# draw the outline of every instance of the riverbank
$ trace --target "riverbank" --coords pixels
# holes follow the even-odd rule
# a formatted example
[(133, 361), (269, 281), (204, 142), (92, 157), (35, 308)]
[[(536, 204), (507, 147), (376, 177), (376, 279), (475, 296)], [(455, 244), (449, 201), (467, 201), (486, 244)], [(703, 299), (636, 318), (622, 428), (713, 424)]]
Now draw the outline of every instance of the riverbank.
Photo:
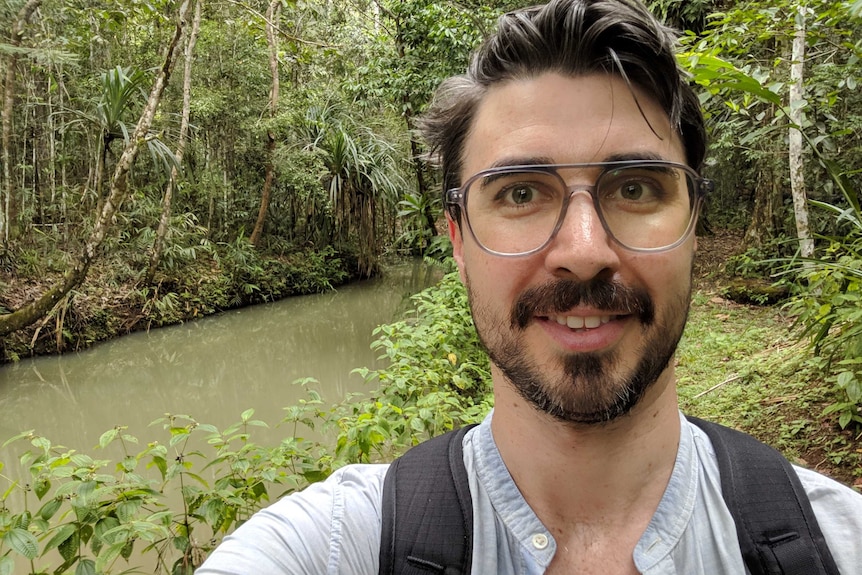
[[(823, 414), (825, 408), (840, 400), (810, 348), (793, 327), (793, 319), (782, 305), (763, 305), (734, 301), (728, 286), (735, 280), (726, 265), (742, 252), (741, 234), (726, 231), (700, 238), (694, 273), (694, 293), (689, 324), (677, 356), (681, 403), (685, 412), (740, 428), (777, 447), (803, 465), (814, 467), (848, 484), (862, 485), (862, 436), (854, 425), (842, 429), (835, 414)], [(106, 260), (94, 267), (86, 283), (44, 320), (1, 341), (4, 361), (31, 355), (83, 349), (97, 342), (135, 331), (183, 322), (232, 308), (331, 289), (351, 279), (352, 259), (331, 250), (324, 252), (309, 251), (266, 259), (253, 252), (225, 252), (213, 259), (197, 260), (171, 276), (163, 275), (154, 287), (138, 287), (120, 261)], [(51, 282), (32, 278), (20, 282), (0, 275), (0, 306), (12, 307), (41, 292)], [(421, 366), (423, 377), (432, 381), (427, 365), (439, 363), (440, 357), (404, 357), (403, 362)], [(457, 364), (465, 357), (463, 341), (454, 341), (444, 354), (444, 368), (455, 356)], [(415, 384), (416, 373), (404, 378), (407, 386)], [(440, 306), (451, 306), (451, 292)], [(439, 374), (442, 379), (452, 376), (448, 372)], [(404, 337), (417, 339), (416, 332)]]
[[(84, 283), (68, 295), (45, 317), (30, 326), (0, 339), (0, 364), (27, 357), (84, 350), (94, 344), (138, 331), (180, 323), (227, 310), (274, 301), (291, 296), (324, 292), (356, 278), (356, 260), (354, 255), (329, 248), (322, 250), (308, 249), (280, 255), (263, 255), (246, 246), (224, 246), (201, 257), (193, 258), (159, 273), (152, 285), (140, 285), (138, 273), (134, 272), (122, 255), (100, 258), (92, 266)], [(19, 265), (15, 275), (0, 269), (0, 313), (7, 313), (40, 296), (61, 276), (64, 262), (51, 263), (40, 262), (40, 267)]]
[[(24, 433), (6, 444), (14, 453), (6, 461), (25, 461), (20, 476), (10, 464), (0, 481), (9, 484), (8, 525), (30, 524), (29, 530), (17, 528), (17, 540), (29, 539), (16, 551), (41, 564), (60, 562), (47, 552), (55, 548), (71, 550), (68, 560), (120, 569), (139, 564), (146, 542), (156, 549), (161, 561), (157, 573), (173, 573), (175, 565), (197, 565), (220, 538), (277, 497), (322, 479), (343, 464), (388, 460), (426, 437), (482, 419), (491, 407), (489, 362), (472, 327), (464, 288), (455, 272), (413, 298), (416, 308), (401, 320), (375, 328), (374, 352), (384, 359), (382, 368), (357, 368), (371, 390), (331, 404), (310, 386), (302, 385), (308, 396), (285, 408), (278, 437), (260, 442), (260, 436), (278, 422), (247, 407), (244, 389), (232, 397), (201, 387), (200, 405), (217, 400), (236, 412), (235, 424), (224, 426), (190, 415), (165, 415), (138, 440), (124, 422), (126, 406), (110, 410), (120, 423), (100, 436), (93, 456), (56, 445), (54, 438)], [(737, 427), (776, 447), (796, 463), (817, 470), (862, 490), (862, 452), (858, 427), (841, 428), (836, 415), (823, 412), (837, 397), (782, 307), (736, 303), (724, 295), (725, 267), (733, 248), (733, 237), (703, 238), (688, 324), (676, 357), (680, 404), (686, 413)], [(238, 336), (252, 342), (278, 341), (280, 334), (238, 335), (228, 328), (215, 330), (225, 337)], [(150, 368), (139, 370), (122, 363), (118, 377), (158, 378)], [(138, 385), (145, 397), (122, 405), (138, 405), (159, 394), (145, 381)], [(258, 380), (254, 374), (242, 373), (240, 384)], [(264, 353), (279, 366), (287, 362)], [(93, 541), (90, 546), (79, 545), (85, 536)], [(322, 434), (323, 440), (310, 439), (312, 432)], [(336, 320), (338, 329), (344, 332), (345, 322)], [(121, 455), (112, 461), (109, 449)], [(131, 558), (127, 566), (118, 557)]]

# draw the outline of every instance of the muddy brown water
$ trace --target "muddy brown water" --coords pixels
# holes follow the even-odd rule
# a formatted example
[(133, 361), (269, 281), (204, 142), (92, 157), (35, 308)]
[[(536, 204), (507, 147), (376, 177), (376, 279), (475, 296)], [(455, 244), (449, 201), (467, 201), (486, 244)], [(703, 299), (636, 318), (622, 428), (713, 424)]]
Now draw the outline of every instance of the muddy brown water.
[[(180, 325), (132, 334), (78, 353), (24, 360), (0, 369), (0, 442), (22, 431), (32, 429), (52, 442), (90, 453), (103, 432), (117, 425), (126, 425), (129, 433), (143, 440), (166, 439), (165, 432), (148, 424), (167, 413), (191, 415), (196, 420), (223, 428), (239, 420), (241, 412), (253, 407), (256, 417), (269, 423), (271, 428), (254, 430), (258, 443), (277, 442), (288, 430), (275, 426), (284, 416), (283, 408), (307, 397), (306, 389), (291, 382), (311, 376), (320, 382), (311, 386), (328, 402), (337, 402), (351, 392), (369, 391), (369, 385), (351, 371), (358, 367), (379, 367), (378, 354), (370, 349), (373, 328), (398, 318), (409, 305), (409, 296), (434, 283), (441, 275), (438, 270), (416, 262), (390, 268), (382, 278), (353, 284), (319, 295), (295, 297), (276, 302), (232, 311)], [(0, 450), (0, 462), (21, 451), (14, 445)]]

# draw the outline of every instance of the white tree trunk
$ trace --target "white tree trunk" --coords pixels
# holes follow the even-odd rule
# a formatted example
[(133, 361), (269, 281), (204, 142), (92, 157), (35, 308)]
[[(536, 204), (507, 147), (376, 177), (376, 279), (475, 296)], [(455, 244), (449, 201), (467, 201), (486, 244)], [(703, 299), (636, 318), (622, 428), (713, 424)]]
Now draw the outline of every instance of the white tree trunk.
[(807, 195), (804, 182), (802, 134), (798, 128), (802, 128), (804, 101), (804, 66), (806, 42), (805, 9), (800, 5), (796, 15), (795, 35), (792, 46), (791, 80), (789, 90), (789, 118), (791, 125), (789, 132), (789, 168), (795, 219), (801, 254), (804, 257), (813, 257), (814, 245), (809, 228)]
[(24, 28), (43, 0), (28, 0), (18, 13), (13, 22), (10, 33), (9, 45), (12, 49), (6, 61), (2, 114), (2, 158), (0, 162), (3, 166), (2, 181), (0, 193), (0, 243), (4, 246), (8, 244), (10, 238), (9, 234), (12, 198), (15, 193), (11, 170), (12, 117), (16, 92), (16, 72), (18, 52), (14, 50), (19, 47), (23, 37)]
[(179, 174), (177, 167), (182, 165), (188, 138), (190, 112), (192, 69), (194, 51), (201, 24), (203, 0), (196, 0), (194, 8), (194, 14), (191, 31), (187, 39), (184, 54), (183, 99), (181, 117), (180, 132), (175, 153), (176, 165), (172, 167), (170, 177), (166, 185), (162, 203), (162, 210), (145, 279), (145, 284), (152, 283), (163, 252), (168, 233), (170, 222), (173, 192), (177, 184)]

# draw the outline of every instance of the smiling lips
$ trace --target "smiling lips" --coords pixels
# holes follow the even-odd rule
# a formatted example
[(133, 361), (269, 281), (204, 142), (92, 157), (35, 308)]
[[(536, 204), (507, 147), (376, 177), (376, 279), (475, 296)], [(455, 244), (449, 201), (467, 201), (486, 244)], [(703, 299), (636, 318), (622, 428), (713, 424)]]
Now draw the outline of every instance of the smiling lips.
[(557, 315), (555, 316), (549, 316), (549, 319), (561, 325), (564, 325), (571, 329), (593, 329), (608, 323), (617, 316), (606, 315), (588, 316)]

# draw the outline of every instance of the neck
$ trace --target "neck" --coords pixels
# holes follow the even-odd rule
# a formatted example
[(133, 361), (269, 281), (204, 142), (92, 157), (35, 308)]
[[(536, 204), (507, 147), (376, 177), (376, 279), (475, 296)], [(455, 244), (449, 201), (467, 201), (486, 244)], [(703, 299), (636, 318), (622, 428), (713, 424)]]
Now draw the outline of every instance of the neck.
[(670, 368), (652, 387), (630, 413), (611, 422), (599, 425), (576, 425), (558, 421), (538, 411), (524, 400), (505, 382), (500, 386), (495, 378), (495, 407), (492, 423), (492, 431), (502, 457), (522, 494), (541, 520), (552, 530), (565, 531), (573, 519), (578, 525), (642, 522), (644, 529), (658, 505), (671, 475), (678, 447), (680, 428), (673, 372)]

